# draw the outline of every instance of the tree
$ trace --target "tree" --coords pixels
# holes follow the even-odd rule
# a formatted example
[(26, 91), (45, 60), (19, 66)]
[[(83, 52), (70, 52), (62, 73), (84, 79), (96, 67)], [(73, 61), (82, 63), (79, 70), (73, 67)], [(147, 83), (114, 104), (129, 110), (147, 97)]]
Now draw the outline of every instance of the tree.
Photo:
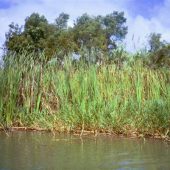
[(15, 24), (13, 23), (9, 25), (9, 31), (6, 35), (5, 48), (6, 46), (6, 52), (11, 51), (18, 52), (16, 53), (21, 52), (24, 50), (28, 51), (29, 52), (38, 51), (42, 51), (44, 48), (44, 41), (47, 37), (48, 31), (48, 23), (44, 16), (40, 16), (39, 14), (35, 13), (33, 13), (33, 14), (25, 19), (25, 23), (23, 31), (21, 26), (20, 28), (17, 24)]
[[(91, 47), (93, 45), (102, 48), (104, 47), (104, 49), (112, 49), (116, 48), (116, 42), (119, 41), (120, 41), (125, 38), (125, 36), (127, 33), (127, 27), (125, 26), (126, 20), (126, 19), (123, 12), (113, 12), (113, 13), (103, 16), (92, 17), (87, 14), (83, 14), (82, 16), (78, 18), (74, 26), (75, 32), (77, 34), (76, 37), (77, 43), (81, 44), (82, 45), (89, 46)], [(100, 44), (99, 42), (100, 40)]]
[(13, 50), (11, 51), (17, 51), (18, 53), (20, 49), (21, 51), (22, 37), (22, 27), (20, 27), (17, 23), (16, 25), (13, 21), (9, 26), (9, 31), (5, 34), (6, 40), (4, 44), (5, 48), (5, 52), (6, 52), (11, 49)]
[(56, 17), (55, 23), (58, 29), (67, 29), (68, 26), (67, 23), (68, 25), (69, 15), (65, 13), (61, 13), (57, 19)]
[(75, 40), (79, 47), (80, 49), (82, 45), (83, 46), (84, 46), (90, 50), (92, 48), (100, 48), (101, 50), (105, 48), (104, 46), (105, 44), (105, 38), (104, 33), (101, 27), (101, 23), (94, 17), (90, 17), (89, 15), (85, 14), (82, 15), (82, 16), (78, 18), (74, 26), (74, 34)]
[(31, 42), (33, 47), (35, 51), (41, 50), (41, 52), (44, 48), (44, 43), (43, 43), (46, 38), (47, 38), (48, 34), (48, 23), (47, 19), (42, 15), (41, 17), (38, 13), (34, 13), (32, 14), (31, 15), (31, 16), (26, 18), (25, 20), (24, 33), (26, 37), (27, 38), (31, 38)]
[(107, 47), (110, 49), (115, 49), (116, 47), (116, 42), (119, 41), (120, 41), (125, 38), (125, 37), (127, 33), (127, 29), (128, 29), (126, 25), (125, 27), (126, 19), (124, 16), (124, 12), (118, 12), (116, 11), (112, 13), (107, 15), (106, 16), (102, 18), (102, 24), (104, 31), (106, 35), (107, 41)]
[(149, 42), (148, 40), (149, 44), (149, 52), (155, 52), (162, 48), (164, 46), (165, 42), (163, 41), (161, 41), (161, 34), (157, 33), (151, 33), (149, 36)]
[(163, 67), (170, 68), (170, 44), (168, 44), (164, 46), (155, 52), (153, 53), (151, 53), (150, 57), (150, 59), (151, 57), (150, 62), (153, 67)]
[(152, 65), (154, 67), (169, 67), (170, 65), (170, 44), (167, 43), (163, 40), (161, 40), (161, 34), (151, 33), (149, 37), (149, 44), (150, 50), (149, 48), (150, 58), (150, 65)]
[(80, 48), (83, 46), (88, 49), (89, 53), (90, 56), (92, 49), (96, 51), (100, 51), (104, 53), (117, 48), (116, 43), (117, 41), (121, 41), (125, 36), (127, 33), (127, 27), (125, 26), (126, 20), (126, 18), (124, 18), (124, 13), (122, 12), (113, 12), (113, 13), (103, 16), (98, 15), (97, 17), (90, 16), (87, 14), (83, 14), (81, 17), (77, 18), (77, 19), (74, 25), (74, 34), (75, 40), (79, 47)]
[(78, 52), (84, 47), (88, 50), (89, 56), (93, 58), (95, 53), (98, 54), (96, 58), (100, 58), (99, 55), (103, 57), (102, 53), (106, 53), (110, 50), (116, 48), (116, 42), (122, 40), (125, 36), (127, 32), (127, 28), (125, 25), (126, 20), (124, 17), (124, 13), (114, 12), (105, 16), (90, 16), (87, 14), (83, 14), (82, 16), (78, 17), (73, 27), (68, 27), (69, 15), (65, 13), (61, 13), (56, 19), (54, 24), (50, 24), (44, 16), (37, 13), (34, 13), (25, 19), (25, 23), (23, 27), (19, 27), (16, 23), (16, 25), (11, 23), (9, 31), (6, 35), (6, 41), (5, 46), (7, 52), (13, 51), (19, 53), (25, 50), (25, 51), (29, 53), (34, 52), (40, 52), (44, 51), (48, 61), (53, 56), (61, 56), (58, 58), (64, 58), (64, 55), (68, 55), (69, 53)]

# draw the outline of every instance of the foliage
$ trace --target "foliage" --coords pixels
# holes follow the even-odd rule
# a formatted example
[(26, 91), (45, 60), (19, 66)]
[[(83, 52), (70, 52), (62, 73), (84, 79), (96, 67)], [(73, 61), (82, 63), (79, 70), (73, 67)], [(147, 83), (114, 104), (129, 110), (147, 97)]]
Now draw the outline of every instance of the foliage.
[(64, 60), (63, 56), (70, 54), (68, 53), (80, 52), (82, 48), (87, 48), (91, 57), (92, 49), (106, 53), (111, 49), (116, 48), (116, 42), (123, 39), (127, 33), (127, 27), (125, 26), (126, 20), (123, 12), (114, 12), (110, 14), (105, 16), (98, 16), (94, 17), (87, 14), (83, 14), (82, 16), (78, 17), (73, 27), (68, 27), (69, 15), (65, 13), (61, 13), (56, 19), (54, 24), (49, 24), (45, 16), (41, 16), (37, 13), (34, 13), (25, 19), (25, 23), (23, 27), (13, 23), (8, 27), (10, 27), (9, 31), (6, 35), (5, 50), (6, 54), (11, 52), (22, 53), (23, 51), (32, 52), (40, 52), (44, 51), (48, 62), (53, 56), (59, 55), (62, 62)]
[(161, 40), (161, 34), (152, 33), (150, 36), (149, 42), (150, 48), (149, 52), (150, 54), (150, 65), (153, 67), (164, 67), (169, 68), (170, 64), (170, 45), (164, 41)]
[[(162, 67), (169, 68), (170, 66), (170, 45), (167, 45), (165, 46), (159, 50), (155, 53), (151, 55), (153, 61), (154, 58), (153, 64), (157, 67)], [(155, 57), (152, 56), (155, 55)]]
[[(60, 130), (65, 129), (74, 130), (78, 129), (105, 130), (121, 132), (125, 132), (130, 129), (146, 134), (158, 133), (165, 134), (170, 127), (170, 95), (169, 70), (153, 70), (142, 65), (140, 60), (136, 61), (130, 65), (125, 65), (118, 69), (116, 65), (111, 62), (108, 64), (104, 63), (101, 65), (91, 64), (87, 64), (81, 59), (78, 64), (72, 63), (71, 56), (66, 57), (62, 66), (57, 64), (57, 60), (49, 62), (44, 65), (37, 63), (33, 59), (35, 54), (25, 54), (26, 55), (18, 56), (8, 55), (7, 66), (0, 71), (0, 118), (1, 124), (8, 127), (15, 126), (25, 126), (42, 127)], [(41, 54), (40, 58), (44, 58), (44, 54)], [(20, 60), (16, 60), (19, 56)]]
[(151, 52), (155, 52), (159, 50), (164, 46), (165, 42), (161, 41), (161, 34), (157, 33), (159, 34), (153, 33), (151, 33), (149, 37), (149, 41), (148, 39), (149, 45), (149, 49), (150, 47), (149, 51)]
[(61, 13), (57, 19), (55, 21), (57, 28), (62, 30), (63, 29), (67, 29), (68, 25), (67, 24), (69, 17), (69, 15), (65, 13)]

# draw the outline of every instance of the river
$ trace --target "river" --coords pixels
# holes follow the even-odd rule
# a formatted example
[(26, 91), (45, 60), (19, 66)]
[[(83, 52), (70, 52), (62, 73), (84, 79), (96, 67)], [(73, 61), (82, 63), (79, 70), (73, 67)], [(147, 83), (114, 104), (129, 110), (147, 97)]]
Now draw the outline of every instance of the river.
[(69, 135), (54, 135), (51, 133), (43, 132), (15, 132), (9, 133), (9, 136), (1, 132), (0, 135), (0, 170), (170, 170), (170, 144), (163, 141), (150, 139), (140, 139), (120, 138), (112, 136), (105, 136), (103, 135), (96, 138), (92, 136), (86, 136), (81, 139), (77, 136)]

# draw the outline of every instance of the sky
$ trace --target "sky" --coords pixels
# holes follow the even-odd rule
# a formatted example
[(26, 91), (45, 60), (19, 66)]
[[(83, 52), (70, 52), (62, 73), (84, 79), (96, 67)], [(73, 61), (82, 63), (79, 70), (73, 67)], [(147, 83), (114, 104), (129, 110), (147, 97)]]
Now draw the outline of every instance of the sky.
[[(161, 33), (164, 40), (170, 42), (170, 19), (168, 19), (170, 15), (170, 0), (0, 0), (0, 48), (4, 42), (5, 38), (5, 33), (8, 32), (8, 25), (12, 22), (17, 23), (23, 26), (25, 18), (34, 12), (38, 12), (40, 14), (45, 15), (49, 22), (53, 23), (56, 17), (62, 12), (68, 13), (70, 15), (70, 19), (69, 24), (71, 25), (77, 17), (85, 13), (92, 15), (103, 15), (108, 14), (114, 11), (124, 11), (127, 19), (128, 33), (124, 42), (128, 51), (135, 51), (146, 47), (147, 45), (148, 35), (152, 32)], [(0, 49), (0, 55), (2, 52)]]

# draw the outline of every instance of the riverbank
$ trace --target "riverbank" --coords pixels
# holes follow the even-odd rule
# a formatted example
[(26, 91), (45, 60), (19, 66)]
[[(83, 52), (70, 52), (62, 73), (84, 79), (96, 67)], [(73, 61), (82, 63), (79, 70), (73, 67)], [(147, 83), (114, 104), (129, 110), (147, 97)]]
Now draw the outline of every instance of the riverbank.
[(160, 134), (159, 132), (152, 134), (146, 133), (142, 133), (138, 131), (134, 131), (130, 130), (120, 132), (105, 130), (104, 129), (102, 130), (96, 131), (98, 130), (85, 130), (82, 132), (83, 131), (79, 129), (72, 131), (74, 130), (70, 131), (69, 132), (66, 128), (64, 131), (54, 130), (56, 129), (50, 129), (34, 127), (10, 127), (9, 129), (5, 129), (1, 127), (0, 128), (1, 133), (3, 130), (8, 136), (8, 133), (13, 132), (25, 131), (26, 132), (49, 132), (54, 134), (70, 134), (81, 137), (86, 136), (93, 136), (95, 137), (103, 135), (106, 136), (131, 138), (135, 138), (152, 139), (156, 139), (163, 140), (169, 142), (170, 142), (170, 137), (165, 134)]
[(100, 65), (83, 63), (73, 64), (70, 60), (66, 60), (63, 66), (52, 63), (48, 63), (44, 65), (35, 63), (32, 61), (25, 61), (25, 57), (18, 61), (10, 61), (12, 64), (0, 71), (0, 125), (6, 129), (13, 127), (24, 127), (36, 129), (50, 129), (51, 131), (66, 132), (87, 131), (109, 132), (110, 133), (121, 134), (129, 136), (145, 137), (148, 136), (158, 136), (162, 138), (166, 138), (170, 136), (170, 75), (170, 70), (166, 69), (154, 69), (146, 67), (139, 61), (119, 68), (113, 63)]

